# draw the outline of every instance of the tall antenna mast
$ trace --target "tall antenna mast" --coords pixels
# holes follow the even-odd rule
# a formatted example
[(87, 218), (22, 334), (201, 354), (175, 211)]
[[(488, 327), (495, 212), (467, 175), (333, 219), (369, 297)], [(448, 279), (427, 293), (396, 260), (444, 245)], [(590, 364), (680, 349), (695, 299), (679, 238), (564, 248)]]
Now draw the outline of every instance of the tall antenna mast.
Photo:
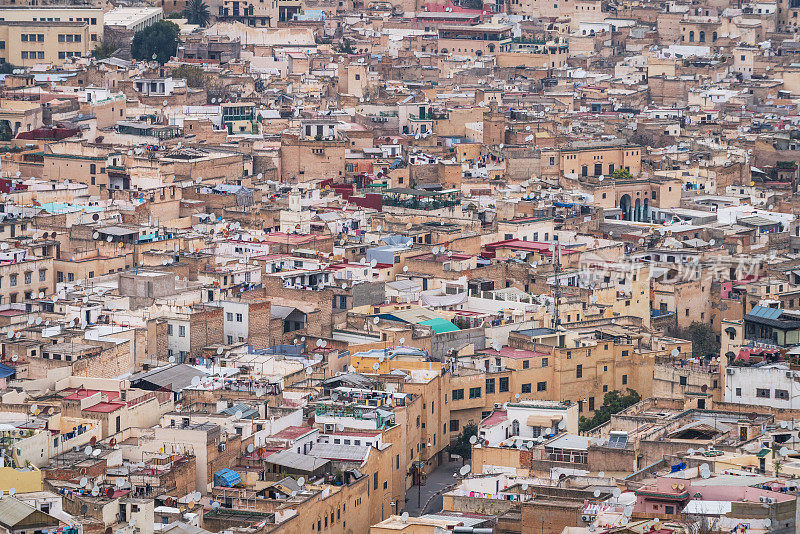
[(560, 243), (556, 243), (553, 258), (555, 279), (554, 292), (554, 316), (553, 320), (554, 328), (557, 330), (560, 325), (560, 317), (559, 310), (561, 294), (560, 276), (561, 268), (561, 248)]

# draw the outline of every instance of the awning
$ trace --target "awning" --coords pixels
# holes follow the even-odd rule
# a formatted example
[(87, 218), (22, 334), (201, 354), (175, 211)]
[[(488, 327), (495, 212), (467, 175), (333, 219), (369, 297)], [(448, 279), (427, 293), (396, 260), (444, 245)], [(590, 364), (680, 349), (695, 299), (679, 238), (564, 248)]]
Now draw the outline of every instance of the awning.
[(563, 418), (559, 416), (533, 415), (529, 415), (527, 419), (526, 424), (531, 427), (547, 427), (551, 426), (554, 422), (556, 423)]

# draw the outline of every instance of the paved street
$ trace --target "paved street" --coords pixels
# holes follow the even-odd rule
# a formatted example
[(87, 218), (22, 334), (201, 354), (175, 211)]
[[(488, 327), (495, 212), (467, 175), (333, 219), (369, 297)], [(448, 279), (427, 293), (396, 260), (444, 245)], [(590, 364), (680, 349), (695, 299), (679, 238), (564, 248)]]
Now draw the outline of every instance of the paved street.
[[(420, 488), (416, 485), (411, 487), (406, 493), (406, 497), (407, 501), (405, 510), (412, 516), (419, 516), (426, 513), (437, 512), (442, 509), (442, 492), (452, 486), (456, 480), (453, 474), (461, 468), (461, 462), (447, 462), (438, 467), (437, 469), (428, 475), (425, 484)], [(418, 499), (420, 504), (418, 507)]]

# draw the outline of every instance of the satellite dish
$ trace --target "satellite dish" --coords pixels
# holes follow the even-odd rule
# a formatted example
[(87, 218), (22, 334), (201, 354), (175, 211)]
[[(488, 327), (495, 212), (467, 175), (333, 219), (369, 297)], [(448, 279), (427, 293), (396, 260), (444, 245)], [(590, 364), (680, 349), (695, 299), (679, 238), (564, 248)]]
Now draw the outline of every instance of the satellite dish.
[(193, 386), (197, 386), (199, 385), (201, 381), (199, 376), (194, 376), (191, 380), (191, 385)]
[(93, 236), (93, 239), (97, 240), (100, 236), (101, 235), (97, 232), (94, 232), (92, 236)]
[(374, 268), (375, 267), (377, 266), (378, 261), (374, 259), (370, 261), (370, 266)]
[(477, 441), (477, 437), (474, 435), (472, 435), (469, 439), (469, 443), (474, 445)]
[(621, 494), (621, 490), (618, 488), (614, 488), (612, 491), (612, 495), (616, 498), (620, 496)]
[(82, 477), (79, 482), (79, 484), (81, 487), (85, 487), (88, 483), (88, 479), (86, 477)]
[(297, 484), (301, 487), (303, 487), (305, 483), (305, 478), (303, 477), (301, 477), (297, 479)]
[(92, 496), (98, 496), (100, 492), (99, 488), (96, 486), (92, 488), (91, 493)]
[(377, 325), (380, 321), (379, 317), (374, 317), (373, 322), (373, 323)]
[(106, 241), (108, 242), (112, 242), (113, 238), (113, 237), (109, 235), (108, 237), (107, 235)]
[(605, 477), (605, 473), (602, 471), (601, 470), (598, 474), (599, 479), (600, 478), (604, 478)]
[(168, 363), (174, 364), (175, 362), (176, 361), (174, 356), (170, 356), (168, 360), (170, 362)]
[(465, 476), (470, 472), (471, 468), (472, 467), (469, 464), (463, 465), (460, 470), (460, 474), (463, 476)]
[(408, 272), (408, 266), (404, 266), (403, 268), (403, 272)]
[(337, 430), (341, 432), (342, 430), (343, 432), (345, 428), (344, 424), (340, 423), (338, 423), (337, 426)]
[(248, 453), (252, 453), (254, 450), (254, 446), (253, 444), (249, 444), (247, 447), (247, 451)]
[(313, 374), (313, 370), (312, 367), (308, 366), (310, 367), (306, 367), (306, 373), (307, 375), (311, 375)]
[(764, 526), (768, 528), (770, 527), (772, 523), (771, 519), (767, 518), (765, 518), (763, 522)]
[(675, 357), (679, 356), (680, 353), (678, 349), (676, 348), (674, 348), (671, 352), (672, 356)]
[(382, 354), (378, 357), (378, 360), (381, 364), (384, 360), (384, 355)]
[(633, 507), (631, 506), (626, 506), (623, 511), (624, 516), (627, 517), (631, 517), (631, 516), (633, 512)]
[(241, 410), (237, 410), (234, 415), (234, 418), (237, 420), (241, 419), (243, 417), (243, 413)]
[(216, 501), (212, 502), (211, 506), (213, 510), (216, 510), (220, 508), (220, 503)]
[(596, 489), (593, 493), (594, 497), (597, 498), (600, 496), (600, 490)]
[(92, 447), (90, 446), (86, 446), (84, 450), (85, 455), (89, 456), (90, 455), (92, 454)]
[(95, 448), (92, 453), (92, 456), (96, 457), (100, 455), (102, 451), (99, 449)]
[(401, 516), (401, 521), (404, 523), (408, 521), (409, 517), (409, 513), (407, 512), (403, 512)]
[(400, 339), (398, 340), (401, 345), (405, 343), (405, 339), (404, 337), (400, 337), (402, 338), (398, 338)]
[(378, 370), (380, 366), (377, 362), (373, 364), (372, 368), (376, 371)]

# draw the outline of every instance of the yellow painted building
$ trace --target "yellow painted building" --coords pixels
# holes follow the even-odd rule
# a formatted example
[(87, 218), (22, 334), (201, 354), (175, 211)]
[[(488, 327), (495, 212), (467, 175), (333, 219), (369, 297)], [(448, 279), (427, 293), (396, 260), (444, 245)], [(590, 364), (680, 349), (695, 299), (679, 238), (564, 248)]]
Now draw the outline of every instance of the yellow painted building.
[(16, 66), (27, 67), (42, 63), (59, 65), (74, 57), (86, 57), (99, 42), (91, 41), (92, 33), (89, 24), (84, 22), (28, 21), (6, 21), (0, 22), (0, 60)]

